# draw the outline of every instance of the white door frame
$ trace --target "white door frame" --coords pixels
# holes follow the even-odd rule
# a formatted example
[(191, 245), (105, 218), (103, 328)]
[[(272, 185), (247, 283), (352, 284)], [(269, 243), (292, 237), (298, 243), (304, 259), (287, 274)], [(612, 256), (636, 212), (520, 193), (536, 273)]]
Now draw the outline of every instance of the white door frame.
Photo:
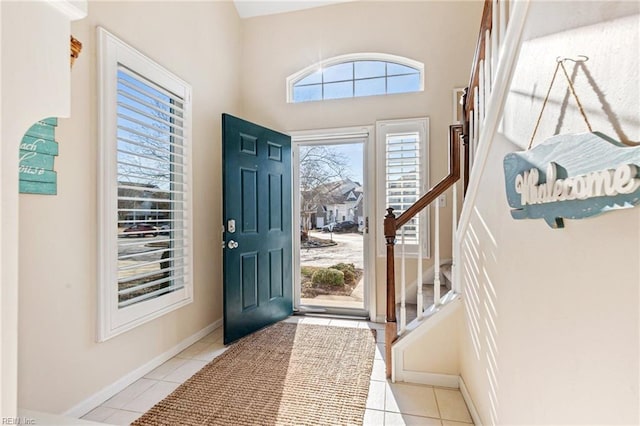
[(375, 257), (376, 225), (376, 194), (375, 157), (376, 153), (375, 144), (374, 125), (362, 126), (288, 132), (292, 138), (292, 149), (293, 159), (292, 163), (293, 195), (293, 228), (294, 232), (293, 243), (293, 286), (294, 308), (299, 308), (300, 302), (300, 286), (298, 282), (300, 275), (300, 219), (299, 210), (300, 206), (299, 179), (299, 145), (324, 143), (329, 144), (356, 138), (364, 141), (363, 189), (366, 195), (364, 205), (366, 215), (369, 219), (368, 233), (363, 233), (364, 241), (363, 248), (365, 289), (364, 308), (373, 322), (376, 317), (376, 261)]

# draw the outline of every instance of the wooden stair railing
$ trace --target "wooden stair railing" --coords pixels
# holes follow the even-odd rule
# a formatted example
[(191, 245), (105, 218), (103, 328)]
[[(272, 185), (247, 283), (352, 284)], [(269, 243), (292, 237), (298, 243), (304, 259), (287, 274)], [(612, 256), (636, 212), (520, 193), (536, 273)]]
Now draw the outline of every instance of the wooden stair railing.
[[(508, 16), (511, 11), (510, 0), (484, 0), (484, 5), (479, 34), (472, 66), (469, 85), (465, 90), (462, 102), (463, 117), (462, 124), (449, 126), (449, 174), (396, 219), (392, 208), (388, 208), (384, 221), (384, 233), (386, 242), (387, 290), (386, 320), (385, 335), (386, 369), (387, 377), (391, 377), (391, 348), (398, 335), (396, 320), (395, 276), (395, 256), (394, 249), (397, 231), (459, 180), (461, 168), (460, 145), (464, 144), (463, 173), (463, 186), (465, 196), (468, 187), (471, 164), (474, 160), (471, 156), (477, 147), (482, 122), (484, 118), (485, 102), (491, 92), (495, 69), (495, 65), (508, 22)], [(495, 25), (497, 31), (493, 31)]]
[[(475, 93), (474, 89), (478, 87), (480, 83), (480, 70), (482, 61), (486, 60), (487, 40), (487, 34), (491, 33), (493, 26), (493, 0), (485, 0), (481, 24), (470, 75), (469, 85), (463, 107), (464, 122), (468, 124), (470, 116), (469, 115), (472, 111), (475, 99)], [(464, 135), (468, 135), (467, 131)]]
[(396, 320), (395, 275), (395, 256), (394, 249), (396, 238), (397, 230), (403, 226), (422, 210), (432, 203), (460, 179), (460, 147), (462, 140), (462, 134), (463, 126), (459, 124), (450, 126), (449, 131), (449, 174), (444, 178), (397, 218), (393, 212), (393, 208), (388, 208), (384, 221), (384, 233), (386, 242), (387, 292), (385, 339), (385, 355), (387, 377), (391, 377), (391, 346), (398, 336)]

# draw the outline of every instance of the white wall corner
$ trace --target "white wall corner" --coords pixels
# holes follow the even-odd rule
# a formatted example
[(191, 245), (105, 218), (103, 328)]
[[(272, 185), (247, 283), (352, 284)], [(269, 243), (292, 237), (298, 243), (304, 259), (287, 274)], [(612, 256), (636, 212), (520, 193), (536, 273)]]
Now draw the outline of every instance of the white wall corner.
[(79, 418), (86, 414), (110, 398), (170, 359), (185, 349), (209, 334), (221, 326), (223, 321), (221, 318), (185, 339), (173, 347), (142, 365), (116, 381), (67, 410), (61, 415), (75, 418)]
[(457, 387), (459, 388), (475, 426), (482, 426), (482, 422), (477, 409), (473, 401), (466, 385), (463, 378), (460, 375), (459, 382)]
[(47, 3), (61, 12), (68, 17), (69, 20), (72, 21), (79, 20), (85, 18), (88, 14), (88, 0), (48, 0)]

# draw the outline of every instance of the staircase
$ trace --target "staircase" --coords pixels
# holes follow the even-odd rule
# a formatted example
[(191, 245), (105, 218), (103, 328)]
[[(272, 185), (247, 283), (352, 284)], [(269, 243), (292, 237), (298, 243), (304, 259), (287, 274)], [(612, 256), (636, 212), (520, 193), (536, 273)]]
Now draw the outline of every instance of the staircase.
[[(451, 271), (452, 263), (447, 263), (440, 266), (441, 281), (439, 294), (443, 295), (452, 289), (452, 276)], [(427, 307), (434, 305), (435, 295), (435, 290), (434, 283), (424, 283), (422, 286), (422, 306)], [(405, 303), (406, 317), (407, 327), (410, 328), (410, 323), (417, 319), (417, 315), (418, 303)], [(401, 313), (401, 304), (396, 302), (396, 317), (400, 317)], [(401, 332), (399, 328), (397, 332)]]
[[(402, 364), (400, 348), (408, 344), (404, 338), (422, 326), (433, 327), (428, 324), (441, 314), (443, 318), (452, 318), (456, 309), (454, 305), (461, 300), (458, 275), (457, 255), (460, 250), (457, 235), (460, 214), (460, 226), (464, 228), (469, 223), (470, 210), (463, 207), (460, 212), (457, 205), (458, 181), (462, 179), (462, 191), (465, 196), (470, 182), (472, 194), (477, 181), (473, 168), (474, 162), (483, 163), (487, 154), (481, 149), (483, 141), (488, 137), (485, 133), (496, 128), (500, 101), (505, 97), (506, 82), (510, 79), (519, 40), (518, 26), (522, 27), (528, 3), (514, 0), (485, 0), (483, 13), (469, 83), (462, 100), (463, 123), (449, 126), (449, 173), (414, 204), (397, 216), (392, 208), (388, 208), (384, 223), (384, 233), (386, 242), (387, 290), (386, 326), (385, 330), (386, 364), (387, 377), (392, 377), (392, 368), (396, 364), (391, 355), (399, 356), (398, 363)], [(434, 283), (417, 285), (416, 303), (410, 303), (406, 294), (404, 250), (400, 250), (400, 257), (396, 257), (395, 247), (398, 234), (403, 235), (403, 227), (411, 221), (419, 221), (418, 214), (431, 205), (430, 213), (434, 225), (432, 238), (434, 273)], [(439, 197), (448, 190), (452, 190), (452, 228), (445, 238), (452, 238), (452, 263), (441, 263), (440, 252), (441, 235)], [(401, 271), (399, 283), (399, 300), (396, 304), (396, 263)], [(422, 262), (417, 262), (418, 277), (422, 277)], [(401, 337), (404, 342), (398, 346), (398, 350), (391, 350)], [(422, 252), (417, 255), (422, 259)]]

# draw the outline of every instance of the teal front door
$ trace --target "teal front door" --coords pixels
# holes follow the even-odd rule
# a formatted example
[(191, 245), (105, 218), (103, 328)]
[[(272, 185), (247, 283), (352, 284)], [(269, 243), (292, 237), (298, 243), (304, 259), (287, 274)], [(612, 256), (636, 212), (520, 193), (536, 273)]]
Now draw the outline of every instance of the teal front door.
[(291, 176), (291, 140), (289, 136), (223, 113), (223, 172), (224, 268), (224, 344), (229, 343), (288, 316), (292, 313), (292, 201)]

